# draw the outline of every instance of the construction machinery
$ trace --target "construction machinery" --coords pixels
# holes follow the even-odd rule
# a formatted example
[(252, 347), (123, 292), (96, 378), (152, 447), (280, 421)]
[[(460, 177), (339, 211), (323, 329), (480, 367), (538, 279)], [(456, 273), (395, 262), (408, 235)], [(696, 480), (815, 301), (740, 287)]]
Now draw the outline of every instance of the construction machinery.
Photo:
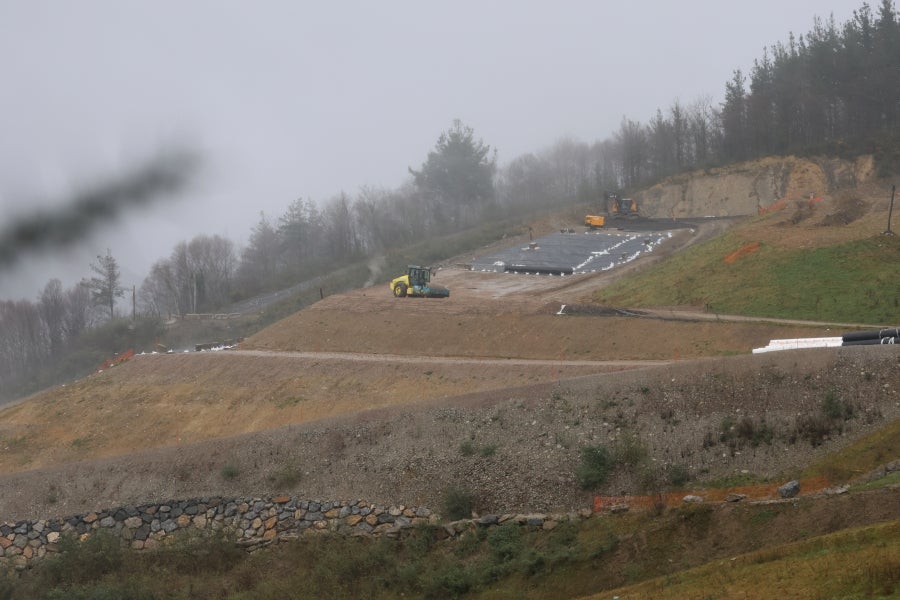
[(413, 265), (409, 265), (407, 273), (391, 280), (390, 287), (395, 297), (399, 298), (408, 296), (417, 297), (442, 298), (449, 297), (450, 293), (448, 289), (441, 286), (434, 285), (430, 283), (432, 275), (432, 268)]
[(584, 224), (590, 229), (597, 229), (605, 227), (605, 216), (601, 215), (586, 215), (584, 220)]
[(632, 198), (621, 198), (617, 193), (607, 193), (607, 203), (610, 214), (614, 217), (636, 217), (640, 216), (638, 205), (636, 200)]

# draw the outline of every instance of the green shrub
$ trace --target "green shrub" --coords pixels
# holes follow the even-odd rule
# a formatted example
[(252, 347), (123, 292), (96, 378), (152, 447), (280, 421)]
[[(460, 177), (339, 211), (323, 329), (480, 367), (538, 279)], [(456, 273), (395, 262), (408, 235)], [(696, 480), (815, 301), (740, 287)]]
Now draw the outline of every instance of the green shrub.
[(472, 492), (462, 487), (453, 486), (445, 490), (443, 498), (443, 506), (446, 517), (451, 520), (457, 520), (470, 518), (472, 514), (474, 499)]
[(456, 564), (452, 564), (436, 570), (432, 575), (423, 582), (423, 589), (426, 598), (458, 598), (470, 591), (474, 587), (473, 572)]
[(822, 402), (821, 408), (824, 415), (828, 418), (834, 420), (849, 420), (853, 415), (853, 406), (848, 402), (843, 401), (836, 391), (830, 390), (826, 395)]
[(508, 525), (493, 528), (488, 535), (488, 543), (495, 561), (506, 562), (514, 559), (520, 555), (524, 548), (524, 538), (522, 527), (516, 524)]
[(189, 574), (218, 573), (228, 570), (237, 565), (246, 555), (243, 549), (237, 546), (233, 535), (220, 530), (211, 534), (197, 530), (186, 530), (178, 533), (174, 538), (174, 542), (156, 552), (156, 560), (158, 564), (178, 573)]
[(302, 473), (299, 468), (288, 465), (284, 465), (269, 476), (269, 480), (276, 489), (280, 491), (287, 491), (295, 487), (302, 480)]
[(229, 481), (235, 479), (239, 474), (239, 470), (235, 465), (229, 464), (222, 467), (220, 474), (222, 478)]
[(637, 436), (630, 434), (625, 434), (619, 438), (614, 448), (613, 458), (616, 465), (620, 465), (628, 468), (634, 471), (638, 471), (644, 466), (648, 459), (648, 453), (646, 448)]
[(154, 600), (157, 596), (151, 591), (135, 583), (123, 582), (106, 583), (80, 588), (63, 587), (50, 590), (45, 597), (49, 600)]
[(808, 415), (798, 418), (795, 427), (794, 437), (807, 441), (814, 447), (821, 445), (831, 434), (834, 428), (834, 422), (822, 414), (817, 414), (813, 415)]
[(105, 530), (99, 530), (83, 541), (79, 541), (77, 537), (65, 535), (60, 538), (60, 551), (58, 555), (47, 558), (39, 563), (37, 568), (43, 585), (47, 588), (53, 588), (61, 584), (73, 585), (98, 582), (106, 575), (120, 569), (123, 565), (124, 553), (119, 540), (111, 533)]
[(736, 424), (734, 418), (730, 416), (726, 416), (722, 421), (720, 425), (719, 441), (725, 443), (734, 437), (734, 429)]
[(16, 586), (16, 576), (4, 567), (0, 567), (0, 600), (13, 600)]
[(460, 444), (459, 450), (461, 455), (466, 457), (471, 456), (475, 453), (475, 448), (471, 441), (466, 440)]
[(483, 446), (479, 449), (479, 454), (483, 457), (490, 457), (495, 455), (498, 447), (496, 444), (491, 444)]
[(814, 447), (820, 445), (835, 433), (841, 434), (845, 427), (844, 423), (854, 417), (854, 409), (852, 404), (842, 399), (835, 390), (829, 390), (821, 402), (819, 411), (815, 413), (798, 417), (793, 430), (788, 440), (793, 444), (798, 439), (807, 441)]
[(669, 483), (676, 488), (680, 488), (691, 480), (690, 473), (687, 467), (683, 464), (674, 464), (669, 467), (667, 475)]
[(581, 463), (576, 470), (576, 477), (582, 488), (586, 490), (600, 487), (606, 480), (613, 468), (613, 461), (608, 450), (603, 446), (600, 445), (596, 446), (589, 446), (581, 449)]

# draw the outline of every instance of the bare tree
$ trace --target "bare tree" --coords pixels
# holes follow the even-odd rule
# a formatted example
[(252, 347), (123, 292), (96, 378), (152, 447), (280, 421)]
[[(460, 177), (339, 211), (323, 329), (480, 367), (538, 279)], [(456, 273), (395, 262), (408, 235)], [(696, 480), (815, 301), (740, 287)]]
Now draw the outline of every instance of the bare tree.
[(332, 257), (342, 259), (352, 256), (356, 253), (358, 245), (354, 229), (354, 225), (350, 210), (350, 204), (346, 195), (342, 193), (330, 201), (324, 209), (324, 221), (327, 234), (329, 252)]
[(31, 374), (41, 363), (48, 354), (48, 345), (44, 327), (38, 307), (29, 301), (23, 300), (15, 302), (9, 301), (0, 302), (0, 330), (3, 334), (0, 338), (0, 380), (19, 381)]
[(545, 159), (540, 158), (534, 154), (529, 153), (520, 156), (509, 163), (500, 173), (499, 187), (500, 191), (499, 195), (502, 203), (508, 206), (515, 206), (536, 207), (545, 205), (551, 194), (550, 190), (553, 184), (551, 180), (550, 167)]
[(79, 283), (67, 291), (65, 295), (65, 324), (66, 338), (69, 340), (74, 340), (93, 324), (94, 314), (94, 306), (92, 302), (91, 293), (88, 287), (83, 283)]
[(573, 202), (577, 197), (579, 188), (590, 175), (590, 166), (589, 147), (585, 144), (570, 138), (563, 138), (555, 143), (547, 152), (542, 154), (545, 160), (545, 171), (549, 177), (546, 188), (550, 197), (545, 197), (545, 201), (556, 202)]
[(194, 311), (219, 308), (228, 301), (232, 286), (232, 281), (236, 268), (236, 257), (232, 241), (218, 235), (198, 235), (187, 244), (188, 277), (193, 286)]
[(66, 326), (66, 300), (60, 280), (52, 278), (45, 286), (39, 298), (39, 311), (44, 324), (49, 343), (50, 356), (58, 356), (61, 352), (65, 340)]
[(260, 220), (252, 231), (247, 245), (241, 252), (240, 260), (238, 265), (237, 276), (245, 293), (255, 293), (274, 282), (278, 271), (279, 259), (279, 239), (278, 232), (264, 213), (260, 213)]
[(290, 271), (296, 271), (300, 269), (304, 261), (321, 254), (322, 230), (322, 216), (312, 201), (300, 198), (292, 202), (278, 221), (277, 233), (280, 244), (280, 263)]
[(624, 188), (633, 188), (640, 184), (645, 176), (648, 157), (648, 144), (646, 132), (638, 122), (623, 118), (619, 131), (614, 138), (619, 151), (622, 168), (622, 183)]

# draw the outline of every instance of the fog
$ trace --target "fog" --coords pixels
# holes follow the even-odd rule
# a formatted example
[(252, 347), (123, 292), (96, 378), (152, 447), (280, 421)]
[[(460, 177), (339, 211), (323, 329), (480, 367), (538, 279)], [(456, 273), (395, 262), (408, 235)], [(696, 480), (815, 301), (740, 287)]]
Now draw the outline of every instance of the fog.
[(69, 285), (90, 274), (89, 263), (108, 248), (120, 263), (123, 285), (139, 285), (154, 261), (169, 254), (174, 244), (198, 234), (221, 234), (243, 244), (261, 211), (275, 218), (297, 197), (323, 201), (343, 191), (353, 196), (362, 185), (393, 188), (408, 180), (408, 167), (419, 168), (438, 137), (458, 117), (497, 152), (500, 166), (521, 154), (542, 150), (565, 136), (591, 143), (611, 136), (624, 116), (644, 122), (677, 99), (687, 104), (707, 94), (716, 107), (735, 68), (748, 72), (765, 47), (811, 30), (815, 16), (846, 22), (862, 2), (849, 0), (625, 2), (590, 1), (536, 2), (419, 2), (191, 1), (0, 0), (0, 231), (13, 219), (70, 201), (79, 191), (133, 169), (166, 148), (188, 148), (202, 158), (202, 168), (192, 183), (167, 201), (130, 210), (121, 218), (98, 226), (79, 244), (36, 255), (24, 252), (14, 266), (0, 271), (0, 299), (32, 298), (54, 276)]

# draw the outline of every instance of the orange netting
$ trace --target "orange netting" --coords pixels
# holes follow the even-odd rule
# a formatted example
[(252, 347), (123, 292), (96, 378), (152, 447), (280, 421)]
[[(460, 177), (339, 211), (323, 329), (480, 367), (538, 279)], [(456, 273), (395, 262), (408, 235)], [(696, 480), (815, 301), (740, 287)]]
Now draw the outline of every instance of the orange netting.
[(736, 250), (728, 255), (723, 259), (725, 263), (730, 264), (734, 262), (739, 258), (743, 256), (751, 253), (759, 249), (759, 242), (752, 242)]
[(758, 206), (758, 215), (762, 216), (774, 212), (784, 209), (788, 204), (789, 201), (797, 201), (801, 203), (805, 202), (808, 206), (823, 200), (823, 196), (811, 196), (808, 198), (802, 198), (798, 197), (784, 198), (780, 199), (768, 206)]
[(766, 207), (758, 206), (758, 215), (765, 215), (782, 209), (787, 206), (787, 199), (781, 199), (770, 205)]
[(128, 360), (134, 356), (134, 349), (128, 349), (128, 350), (109, 359), (104, 362), (97, 370), (100, 371), (116, 366)]

